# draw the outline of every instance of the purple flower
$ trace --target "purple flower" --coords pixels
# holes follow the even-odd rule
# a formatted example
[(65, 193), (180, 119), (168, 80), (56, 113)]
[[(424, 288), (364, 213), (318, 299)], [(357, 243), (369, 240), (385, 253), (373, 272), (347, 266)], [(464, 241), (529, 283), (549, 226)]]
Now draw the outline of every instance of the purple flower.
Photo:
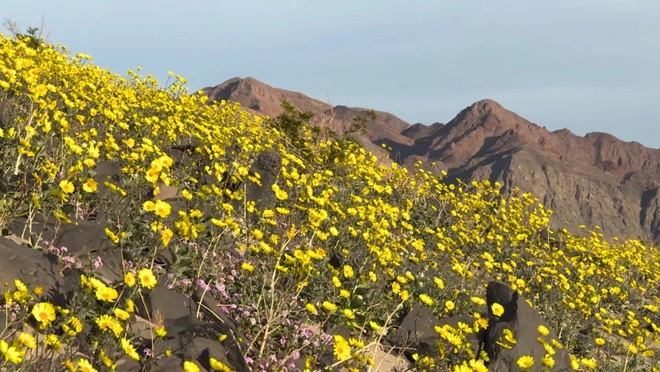
[(229, 296), (226, 291), (226, 287), (224, 284), (220, 283), (215, 285), (216, 289), (224, 299), (228, 299), (229, 297)]
[(208, 284), (207, 285), (203, 279), (198, 279), (197, 284), (198, 287), (206, 291), (210, 291), (211, 289), (211, 288)]
[(94, 269), (97, 269), (103, 267), (103, 263), (101, 258), (99, 257), (101, 256), (97, 256), (92, 262)]

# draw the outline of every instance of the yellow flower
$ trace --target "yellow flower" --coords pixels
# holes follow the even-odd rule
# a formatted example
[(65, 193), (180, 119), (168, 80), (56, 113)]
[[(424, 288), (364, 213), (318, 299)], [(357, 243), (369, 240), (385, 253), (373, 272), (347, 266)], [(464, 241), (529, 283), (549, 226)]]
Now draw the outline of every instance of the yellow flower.
[(379, 332), (382, 330), (382, 327), (375, 322), (373, 321), (369, 321), (369, 325), (374, 331)]
[(599, 346), (601, 346), (605, 344), (606, 342), (603, 338), (599, 337), (595, 339), (595, 343)]
[(232, 372), (231, 367), (230, 369), (227, 365), (220, 361), (212, 357), (210, 357), (209, 362), (211, 369), (215, 371), (228, 372)]
[(351, 320), (355, 319), (355, 315), (353, 311), (354, 310), (348, 309), (343, 309), (343, 311), (342, 311), (344, 315), (347, 319)]
[(113, 311), (113, 313), (118, 319), (123, 320), (128, 320), (130, 317), (130, 313), (124, 310), (119, 308), (115, 308)]
[(285, 200), (288, 198), (288, 194), (283, 190), (281, 190), (277, 184), (273, 184), (271, 187), (271, 188), (275, 194), (275, 195), (278, 200)]
[(36, 348), (36, 341), (34, 337), (30, 334), (23, 332), (22, 331), (19, 335), (18, 339), (21, 344), (26, 347), (32, 349)]
[(153, 184), (155, 184), (158, 179), (160, 174), (160, 170), (159, 167), (153, 167), (149, 169), (148, 169), (145, 174), (145, 179), (149, 182)]
[(72, 317), (68, 319), (66, 323), (62, 325), (62, 329), (65, 333), (68, 336), (73, 337), (79, 333), (82, 332), (82, 323), (77, 317), (73, 316)]
[(158, 327), (155, 332), (158, 337), (162, 338), (166, 336), (167, 334), (167, 332), (164, 327)]
[(184, 361), (183, 367), (184, 371), (185, 372), (199, 372), (200, 370), (198, 366), (194, 362), (190, 361)]
[(166, 228), (161, 231), (161, 239), (164, 245), (164, 246), (168, 246), (174, 234), (172, 230), (168, 228)]
[(46, 337), (46, 344), (51, 348), (57, 351), (61, 349), (61, 344), (62, 346), (60, 339), (54, 334), (48, 334)]
[(59, 186), (65, 193), (70, 194), (74, 192), (75, 191), (75, 187), (72, 183), (67, 180), (62, 180), (61, 182), (60, 180)]
[(349, 265), (345, 265), (343, 268), (343, 273), (346, 278), (349, 278), (353, 277), (354, 273), (353, 268)]
[(95, 319), (95, 323), (97, 324), (98, 328), (105, 332), (110, 331), (117, 337), (124, 331), (124, 327), (114, 318), (106, 314), (103, 314)]
[(18, 279), (14, 279), (14, 283), (17, 291), (22, 292), (26, 292), (28, 291), (28, 287), (20, 280)]
[(124, 282), (128, 287), (132, 287), (136, 284), (136, 280), (135, 276), (132, 272), (128, 271), (124, 276)]
[(134, 311), (135, 307), (134, 301), (132, 299), (128, 299), (127, 301), (126, 299), (126, 306), (125, 310), (130, 313), (131, 313)]
[(42, 326), (46, 326), (56, 319), (55, 309), (51, 303), (45, 302), (40, 302), (34, 306), (31, 313), (34, 317)]
[(597, 367), (597, 363), (595, 359), (593, 358), (583, 358), (579, 361), (587, 368), (590, 369), (594, 369)]
[(110, 238), (113, 243), (118, 244), (120, 240), (120, 237), (113, 233), (110, 229), (106, 227), (104, 230), (105, 234)]
[(324, 301), (322, 304), (323, 308), (325, 308), (327, 311), (334, 312), (337, 310), (337, 305), (328, 301)]
[(308, 312), (313, 313), (311, 314), (317, 315), (318, 313), (318, 311), (315, 305), (310, 303), (307, 303), (305, 306)]
[(347, 341), (340, 335), (335, 335), (334, 338), (335, 345), (334, 346), (334, 354), (338, 361), (343, 361), (348, 360), (351, 356), (351, 348)]
[(483, 298), (475, 296), (473, 297), (471, 297), (471, 302), (479, 306), (485, 305), (486, 303), (486, 302)]
[(542, 361), (542, 364), (546, 366), (551, 368), (554, 367), (555, 363), (555, 361), (552, 355), (550, 354), (545, 354), (541, 361)]
[(113, 370), (116, 368), (116, 364), (109, 358), (105, 350), (106, 349), (101, 349), (100, 353), (100, 357), (102, 362), (104, 365), (105, 366), (110, 369)]
[(254, 266), (252, 264), (245, 262), (244, 261), (241, 265), (241, 268), (246, 271), (251, 272), (255, 271), (254, 270)]
[(166, 202), (161, 200), (157, 200), (155, 203), (155, 209), (154, 213), (158, 216), (162, 218), (166, 217), (170, 214), (171, 210), (171, 206), (170, 204)]
[(445, 302), (445, 309), (446, 307), (447, 311), (451, 311), (455, 309), (455, 303), (453, 301), (449, 300)]
[(549, 335), (549, 331), (548, 328), (543, 325), (539, 325), (537, 328), (537, 330), (540, 334), (544, 336), (548, 336)]
[(142, 207), (145, 212), (151, 212), (155, 211), (155, 203), (152, 201), (150, 200), (143, 203), (143, 207)]
[(136, 350), (134, 346), (130, 343), (130, 341), (125, 338), (122, 338), (120, 342), (123, 350), (129, 357), (137, 361), (141, 360), (140, 359), (139, 355)]
[(524, 369), (528, 369), (534, 366), (534, 358), (531, 356), (522, 356), (517, 360), (517, 364), (520, 368)]
[(143, 268), (138, 272), (138, 276), (140, 281), (140, 285), (148, 289), (152, 288), (157, 284), (157, 280), (153, 273), (151, 269), (147, 268)]
[(419, 297), (420, 301), (425, 304), (429, 306), (432, 306), (434, 302), (432, 298), (429, 295), (425, 294), (420, 294)]
[(504, 314), (504, 308), (501, 304), (497, 303), (493, 303), (491, 306), (491, 308), (492, 312), (495, 316), (500, 317)]
[(82, 372), (97, 372), (97, 371), (93, 366), (87, 359), (82, 358), (78, 360), (77, 365), (78, 369)]
[(99, 286), (96, 290), (95, 294), (97, 299), (101, 301), (110, 302), (114, 302), (118, 297), (118, 293), (114, 288), (103, 285), (104, 286)]
[(488, 368), (483, 364), (483, 361), (479, 360), (478, 361), (473, 359), (472, 358), (469, 362), (469, 365), (472, 369), (472, 371), (477, 372), (488, 372)]
[(10, 362), (14, 364), (18, 364), (22, 362), (25, 352), (19, 349), (15, 346), (9, 346), (7, 342), (3, 340), (0, 340), (0, 351), (4, 358)]
[(97, 184), (95, 180), (93, 179), (89, 179), (83, 183), (83, 190), (88, 193), (92, 193), (96, 191), (97, 189)]
[(75, 364), (70, 360), (66, 360), (66, 361), (62, 363), (65, 368), (70, 372), (77, 372), (77, 369)]

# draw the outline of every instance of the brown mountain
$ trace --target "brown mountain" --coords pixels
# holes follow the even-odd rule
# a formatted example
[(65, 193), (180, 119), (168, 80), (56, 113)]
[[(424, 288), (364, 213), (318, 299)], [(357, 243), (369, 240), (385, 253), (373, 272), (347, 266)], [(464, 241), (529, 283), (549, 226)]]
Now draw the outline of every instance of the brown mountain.
[[(390, 146), (392, 159), (408, 166), (419, 160), (436, 162), (437, 168), (448, 170), (448, 180), (459, 178), (465, 181), (486, 179), (503, 182), (506, 191), (515, 185), (536, 195), (545, 206), (554, 211), (552, 226), (572, 230), (580, 224), (600, 226), (607, 236), (632, 237), (660, 241), (660, 150), (647, 148), (636, 142), (624, 142), (606, 133), (589, 133), (582, 138), (565, 129), (551, 132), (507, 110), (493, 100), (482, 100), (466, 108), (447, 124), (436, 123), (429, 126), (418, 124), (411, 125), (388, 113), (378, 112), (377, 119), (367, 124), (367, 134), (359, 140), (369, 150), (378, 155), (383, 155), (382, 142)], [(311, 111), (334, 127), (339, 130), (351, 123), (353, 118), (366, 112), (364, 109), (330, 105), (294, 92), (273, 88), (252, 78), (240, 79), (236, 78), (214, 87), (204, 89), (210, 98), (237, 101), (254, 112), (274, 116), (281, 112), (280, 101), (285, 99), (300, 109)]]

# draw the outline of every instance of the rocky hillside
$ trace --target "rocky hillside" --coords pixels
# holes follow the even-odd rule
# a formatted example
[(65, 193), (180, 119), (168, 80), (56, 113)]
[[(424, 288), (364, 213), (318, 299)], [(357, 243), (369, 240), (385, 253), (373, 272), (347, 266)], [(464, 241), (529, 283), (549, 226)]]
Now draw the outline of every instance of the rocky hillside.
[[(437, 123), (430, 125), (416, 124), (412, 125), (388, 113), (378, 112), (378, 120), (368, 123), (366, 135), (359, 140), (368, 149), (379, 155), (383, 154), (381, 144), (387, 144), (391, 149), (390, 158), (406, 166), (421, 160), (428, 164), (435, 161), (437, 169), (447, 170), (450, 180), (458, 178), (467, 181), (486, 179), (503, 182), (506, 191), (515, 186), (530, 191), (554, 212), (552, 223), (554, 227), (573, 229), (578, 225), (600, 226), (607, 236), (631, 236), (660, 242), (660, 150), (647, 148), (636, 142), (624, 142), (606, 133), (590, 133), (582, 138), (565, 129), (552, 132), (521, 117), (491, 100), (482, 100), (466, 108), (447, 124)], [(235, 78), (204, 90), (212, 99), (237, 101), (257, 113), (273, 116), (281, 113), (280, 100), (285, 99), (300, 109), (314, 112), (319, 120), (331, 121), (330, 125), (339, 130), (351, 123), (353, 118), (364, 113), (365, 109), (329, 105), (299, 93), (273, 88), (253, 78)]]

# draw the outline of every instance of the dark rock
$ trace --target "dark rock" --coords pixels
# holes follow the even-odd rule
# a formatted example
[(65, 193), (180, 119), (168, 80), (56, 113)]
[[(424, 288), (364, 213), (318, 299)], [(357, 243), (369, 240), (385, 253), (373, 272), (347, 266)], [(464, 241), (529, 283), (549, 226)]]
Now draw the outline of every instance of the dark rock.
[(281, 154), (273, 150), (268, 150), (261, 153), (253, 164), (250, 169), (250, 175), (259, 174), (261, 186), (247, 180), (246, 200), (255, 201), (259, 210), (263, 210), (272, 207), (276, 200), (272, 191), (271, 187), (275, 182), (280, 171), (281, 167)]
[(57, 256), (19, 244), (6, 237), (0, 237), (0, 278), (0, 283), (13, 283), (9, 286), (13, 288), (14, 279), (19, 279), (25, 283), (29, 288), (33, 289), (37, 286), (41, 286), (44, 291), (43, 299), (50, 301), (57, 305), (65, 306), (72, 292), (77, 289), (76, 281), (66, 279), (60, 270)]
[[(472, 328), (475, 321), (474, 317), (459, 316), (455, 316), (439, 319), (434, 315), (432, 311), (425, 307), (420, 305), (414, 305), (403, 318), (397, 329), (387, 340), (393, 346), (404, 350), (407, 355), (417, 354), (437, 358), (441, 357), (438, 351), (438, 342), (444, 342), (441, 336), (435, 329), (435, 327), (441, 328), (447, 325), (454, 329), (459, 329), (459, 323), (464, 323)], [(470, 343), (470, 348), (476, 357), (479, 347), (486, 332), (482, 331), (476, 334), (473, 333), (465, 335), (465, 341)], [(444, 348), (449, 350), (449, 345)]]
[[(532, 370), (543, 369), (547, 368), (541, 362), (542, 358), (547, 354), (543, 344), (538, 340), (540, 336), (545, 343), (552, 345), (552, 340), (560, 341), (557, 335), (542, 318), (537, 311), (528, 304), (525, 299), (504, 282), (498, 281), (491, 281), (487, 287), (487, 301), (490, 320), (484, 341), (484, 348), (489, 357), (489, 369), (496, 371), (505, 370), (512, 371), (522, 371), (517, 364), (517, 360), (523, 356), (530, 356), (534, 358), (535, 364)], [(553, 348), (555, 352), (553, 357), (555, 362), (554, 367), (548, 370), (557, 371), (572, 371), (569, 355), (565, 348)], [(509, 348), (501, 346), (498, 342), (509, 345), (513, 344), (506, 340), (505, 333), (507, 329), (511, 331), (515, 340), (515, 345)], [(492, 306), (496, 302), (504, 307), (504, 313), (497, 317), (492, 310)], [(547, 336), (542, 336), (537, 329), (541, 325), (547, 328), (549, 332)]]
[(44, 241), (52, 242), (58, 233), (59, 229), (62, 224), (57, 218), (51, 216), (46, 220), (43, 216), (37, 215), (32, 219), (28, 219), (23, 217), (15, 219), (9, 223), (8, 228), (13, 234), (21, 238), (29, 241), (31, 247), (41, 246)]
[[(163, 371), (180, 371), (184, 361), (195, 361), (206, 370), (210, 370), (209, 358), (212, 357), (226, 364), (233, 370), (238, 372), (251, 371), (242, 355), (242, 351), (231, 330), (224, 323), (209, 323), (196, 319), (191, 315), (165, 321), (165, 328), (169, 332), (165, 339), (156, 343), (154, 351), (158, 354), (170, 349), (173, 356), (158, 361), (152, 370)], [(223, 334), (228, 336), (221, 344), (218, 340)]]
[(53, 246), (59, 248), (65, 247), (68, 253), (72, 255), (78, 256), (103, 250), (110, 247), (111, 242), (104, 232), (105, 226), (94, 222), (86, 221), (77, 221), (72, 224), (64, 226), (59, 234), (53, 242)]

